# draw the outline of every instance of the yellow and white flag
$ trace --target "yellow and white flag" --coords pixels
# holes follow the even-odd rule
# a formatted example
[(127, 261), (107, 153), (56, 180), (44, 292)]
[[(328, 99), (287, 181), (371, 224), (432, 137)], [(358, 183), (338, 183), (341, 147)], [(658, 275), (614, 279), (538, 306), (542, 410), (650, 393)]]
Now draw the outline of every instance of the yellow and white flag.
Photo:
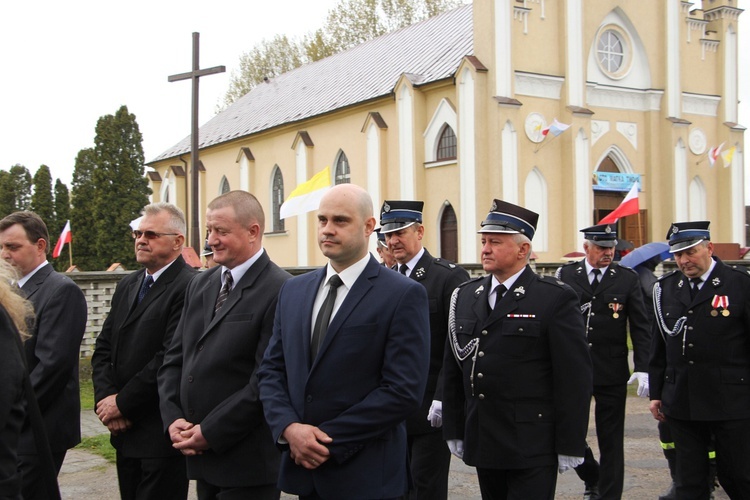
[(722, 152), (721, 155), (724, 162), (724, 167), (727, 168), (731, 166), (733, 157), (736, 150), (735, 146), (732, 147)]
[(323, 196), (330, 188), (330, 168), (327, 167), (316, 174), (309, 180), (297, 186), (292, 192), (280, 208), (280, 218), (283, 219), (294, 216), (303, 214), (318, 209), (321, 200)]

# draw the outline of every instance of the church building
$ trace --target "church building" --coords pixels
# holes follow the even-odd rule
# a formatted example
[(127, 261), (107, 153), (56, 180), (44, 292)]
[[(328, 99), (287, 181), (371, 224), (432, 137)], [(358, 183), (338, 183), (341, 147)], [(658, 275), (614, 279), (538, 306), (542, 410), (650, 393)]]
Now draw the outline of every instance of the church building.
[[(745, 244), (743, 125), (738, 124), (738, 0), (703, 0), (702, 4), (678, 0), (476, 0), (469, 4), (265, 81), (200, 128), (199, 196), (200, 228), (205, 228), (205, 207), (212, 198), (236, 188), (253, 192), (267, 212), (263, 245), (280, 266), (320, 266), (326, 262), (317, 247), (315, 212), (280, 220), (279, 207), (294, 188), (329, 166), (332, 184), (350, 182), (364, 187), (372, 195), (376, 219), (383, 199), (424, 200), (425, 247), (432, 253), (461, 263), (479, 263), (479, 224), (497, 197), (541, 214), (532, 247), (540, 262), (558, 262), (563, 254), (583, 248), (579, 229), (595, 224), (621, 203), (635, 183), (641, 212), (618, 221), (619, 237), (636, 245), (664, 239), (672, 221), (710, 220), (714, 242)], [(174, 202), (190, 214), (191, 173), (189, 136), (148, 163), (153, 200)]]

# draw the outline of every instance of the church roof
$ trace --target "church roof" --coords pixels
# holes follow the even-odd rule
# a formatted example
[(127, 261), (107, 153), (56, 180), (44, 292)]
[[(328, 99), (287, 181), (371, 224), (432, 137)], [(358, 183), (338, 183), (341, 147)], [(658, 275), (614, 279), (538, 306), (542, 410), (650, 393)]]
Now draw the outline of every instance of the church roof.
[[(416, 86), (452, 77), (464, 57), (473, 54), (472, 4), (469, 4), (363, 43), (353, 48), (318, 61), (304, 65), (258, 85), (200, 128), (199, 149), (209, 147), (286, 124), (307, 119), (349, 106), (385, 96), (393, 92), (394, 85), (403, 74)], [(190, 152), (189, 136), (153, 159), (149, 163), (174, 157)]]

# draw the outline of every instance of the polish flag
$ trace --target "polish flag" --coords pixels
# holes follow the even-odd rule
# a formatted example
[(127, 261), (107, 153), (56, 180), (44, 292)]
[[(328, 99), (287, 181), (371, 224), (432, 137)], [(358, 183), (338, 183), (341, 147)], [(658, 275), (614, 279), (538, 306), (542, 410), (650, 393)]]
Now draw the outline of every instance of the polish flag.
[(722, 148), (724, 144), (723, 141), (720, 145), (713, 148), (710, 148), (708, 154), (708, 159), (711, 167), (714, 167), (713, 166), (718, 159), (721, 153)]
[(65, 225), (57, 242), (52, 254), (53, 258), (58, 258), (61, 253), (63, 248), (66, 243), (71, 243), (72, 239), (72, 235), (70, 225), (70, 221), (68, 220)]
[(546, 137), (550, 133), (554, 136), (558, 136), (570, 127), (570, 125), (561, 123), (554, 117), (552, 124), (542, 130), (542, 135)]
[(630, 215), (639, 214), (638, 183), (636, 182), (618, 207), (598, 222), (598, 224), (611, 224), (616, 223), (618, 219)]

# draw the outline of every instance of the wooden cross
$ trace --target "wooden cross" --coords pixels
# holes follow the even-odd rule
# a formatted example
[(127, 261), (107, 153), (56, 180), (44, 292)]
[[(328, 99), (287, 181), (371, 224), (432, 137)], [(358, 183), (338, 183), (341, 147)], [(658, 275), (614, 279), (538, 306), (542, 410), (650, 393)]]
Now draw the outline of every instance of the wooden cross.
[(200, 253), (204, 247), (199, 226), (200, 213), (198, 204), (199, 198), (199, 172), (198, 163), (199, 149), (198, 145), (199, 139), (199, 77), (208, 75), (226, 72), (225, 66), (220, 66), (204, 69), (199, 69), (199, 40), (201, 35), (196, 31), (192, 35), (192, 71), (167, 77), (169, 82), (192, 79), (191, 144), (191, 163), (192, 171), (191, 182), (192, 186), (191, 207), (191, 219), (189, 239), (191, 245), (196, 252)]

